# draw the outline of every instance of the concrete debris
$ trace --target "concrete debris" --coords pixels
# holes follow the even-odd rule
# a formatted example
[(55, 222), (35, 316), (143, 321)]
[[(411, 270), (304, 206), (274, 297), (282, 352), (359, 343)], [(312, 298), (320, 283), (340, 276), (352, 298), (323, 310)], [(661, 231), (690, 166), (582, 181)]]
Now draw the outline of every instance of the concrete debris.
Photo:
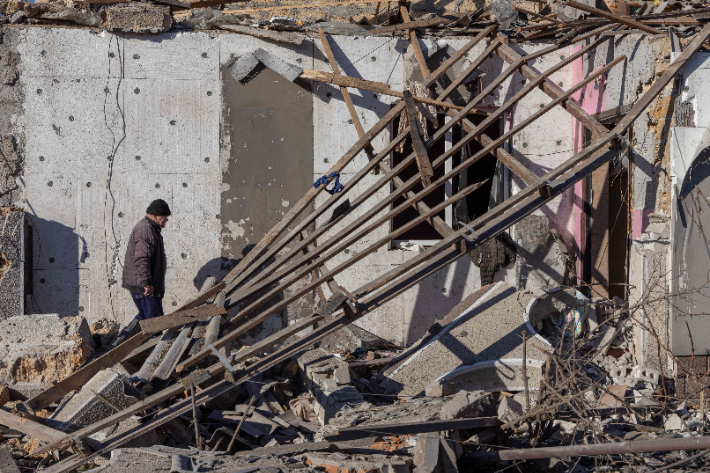
[(305, 352), (295, 357), (303, 385), (314, 395), (314, 411), (321, 425), (326, 425), (338, 412), (342, 407), (362, 403), (364, 400), (360, 392), (350, 384), (351, 380), (347, 361), (343, 361), (321, 349), (313, 349)]
[(44, 385), (63, 380), (85, 362), (94, 347), (94, 342), (86, 320), (82, 317), (61, 317), (56, 314), (15, 316), (0, 321), (0, 357), (3, 361), (0, 367), (0, 383), (7, 385), (11, 391), (19, 393), (24, 396), (30, 396), (42, 390)]
[[(422, 342), (417, 350), (410, 350), (408, 357), (402, 357), (398, 364), (389, 369), (386, 385), (389, 390), (404, 395), (413, 395), (423, 392), (430, 384), (460, 383), (459, 388), (471, 390), (522, 390), (523, 386), (520, 369), (510, 368), (520, 366), (523, 353), (521, 340), (522, 330), (530, 331), (525, 322), (526, 307), (533, 297), (529, 292), (516, 290), (506, 283), (498, 283), (490, 287), (478, 298), (469, 302), (469, 306), (464, 309), (437, 334), (427, 342)], [(544, 358), (540, 351), (529, 349), (526, 353), (529, 361), (538, 360), (536, 380), (530, 380), (530, 386), (539, 386), (539, 367)], [(478, 377), (470, 376), (471, 371), (477, 371)], [(535, 368), (530, 368), (531, 375)]]
[(169, 6), (141, 3), (128, 5), (120, 4), (111, 6), (106, 9), (106, 29), (109, 31), (117, 31), (139, 33), (162, 33), (171, 29), (173, 20), (172, 19), (171, 10)]
[(388, 343), (383, 339), (353, 324), (344, 327), (338, 330), (321, 340), (319, 347), (331, 353), (338, 353), (343, 354), (355, 352), (383, 350), (387, 347)]
[(288, 63), (276, 56), (260, 48), (253, 53), (254, 57), (260, 61), (265, 66), (292, 82), (296, 80), (303, 72), (303, 69), (297, 66)]
[(0, 473), (20, 473), (20, 469), (18, 468), (14, 458), (13, 458), (8, 450), (4, 447), (0, 447)]
[[(24, 314), (24, 266), (22, 262), (25, 243), (25, 215), (21, 209), (13, 207), (0, 207), (0, 270), (0, 319), (4, 319), (13, 314)], [(16, 188), (15, 176), (19, 171), (19, 163), (20, 159), (17, 153), (15, 140), (13, 136), (0, 137), (0, 155), (4, 157), (0, 164), (0, 196)]]
[(522, 415), (524, 412), (523, 406), (518, 402), (509, 396), (504, 396), (500, 403), (498, 407), (497, 414), (498, 418), (504, 423), (509, 422)]
[(128, 372), (115, 368), (101, 371), (87, 383), (76, 393), (60, 405), (54, 413), (46, 421), (48, 425), (58, 430), (70, 432), (79, 429), (111, 415), (120, 410), (124, 409), (137, 402), (140, 397), (140, 393), (128, 383)]

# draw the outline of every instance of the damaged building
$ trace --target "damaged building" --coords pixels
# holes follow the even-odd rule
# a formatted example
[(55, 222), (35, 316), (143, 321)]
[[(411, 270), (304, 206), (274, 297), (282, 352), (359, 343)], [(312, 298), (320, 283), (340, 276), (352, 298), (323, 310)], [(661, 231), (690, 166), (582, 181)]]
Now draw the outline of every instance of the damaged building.
[[(59, 473), (82, 471), (425, 473), (444, 471), (703, 471), (709, 459), (710, 303), (710, 244), (702, 226), (710, 212), (710, 6), (703, 1), (467, 0), (452, 3), (351, 0), (300, 3), (221, 0), (59, 0), (30, 2), (0, 0), (0, 449), (0, 473), (32, 470)], [(140, 319), (124, 278), (132, 232), (156, 198), (168, 204), (170, 220), (162, 231), (166, 259), (164, 315)]]

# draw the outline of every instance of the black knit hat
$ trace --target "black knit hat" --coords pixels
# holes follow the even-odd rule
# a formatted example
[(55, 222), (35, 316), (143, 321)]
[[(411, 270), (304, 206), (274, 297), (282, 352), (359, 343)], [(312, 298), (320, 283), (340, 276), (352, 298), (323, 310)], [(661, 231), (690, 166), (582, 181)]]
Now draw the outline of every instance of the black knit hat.
[(161, 199), (157, 199), (152, 202), (147, 209), (146, 213), (150, 215), (161, 216), (170, 216), (171, 212), (168, 205), (165, 201)]

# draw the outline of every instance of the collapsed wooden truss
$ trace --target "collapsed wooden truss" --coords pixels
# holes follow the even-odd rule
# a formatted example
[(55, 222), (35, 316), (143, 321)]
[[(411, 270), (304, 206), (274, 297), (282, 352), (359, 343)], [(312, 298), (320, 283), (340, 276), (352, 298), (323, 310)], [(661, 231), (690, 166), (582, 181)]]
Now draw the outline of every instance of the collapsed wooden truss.
[[(539, 72), (526, 63), (557, 50), (563, 45), (555, 44), (523, 57), (494, 35), (495, 26), (488, 27), (434, 71), (429, 71), (414, 30), (409, 32), (426, 88), (430, 88), (480, 41), (489, 41), (483, 52), (436, 100), (451, 103), (449, 95), (494, 54), (509, 65), (461, 110), (445, 109), (450, 118), (426, 143), (421, 138), (412, 102), (407, 95), (368, 131), (363, 130), (345, 85), (340, 89), (360, 138), (329, 170), (328, 175), (340, 172), (364, 150), (369, 162), (343, 184), (343, 189), (313, 208), (316, 199), (326, 186), (312, 187), (284, 217), (220, 283), (170, 315), (141, 322), (140, 331), (25, 404), (29, 411), (45, 407), (81, 386), (100, 370), (110, 367), (155, 342), (148, 338), (157, 331), (182, 329), (186, 337), (195, 324), (210, 318), (215, 328), (226, 308), (244, 305), (236, 314), (221, 324), (220, 336), (210, 344), (218, 350), (307, 294), (317, 290), (322, 300), (319, 310), (250, 347), (240, 350), (230, 361), (235, 365), (265, 352), (269, 353), (241, 371), (217, 362), (206, 369), (197, 369), (197, 363), (215, 356), (207, 342), (166, 374), (180, 380), (120, 412), (68, 435), (46, 435), (50, 440), (34, 454), (72, 448), (76, 453), (46, 470), (53, 473), (67, 472), (192, 409), (193, 402), (201, 404), (235, 388), (246, 380), (295, 354), (329, 334), (367, 314), (527, 216), (621, 152), (624, 133), (696, 50), (710, 37), (710, 25), (705, 27), (611, 131), (572, 101), (571, 95), (627, 59), (623, 55), (564, 92), (547, 78), (610, 39), (603, 35), (546, 71)], [(523, 181), (527, 187), (460, 229), (452, 228), (437, 214), (475, 190), (481, 183), (467, 186), (431, 209), (422, 199), (490, 153)], [(505, 142), (556, 106), (560, 106), (592, 132), (590, 144), (566, 162), (542, 176), (537, 176), (502, 148)], [(441, 241), (385, 274), (350, 292), (338, 285), (334, 278), (421, 222), (429, 222), (443, 237)], [(483, 132), (534, 89), (541, 89), (552, 101), (494, 140)], [(465, 117), (516, 71), (526, 78), (528, 84), (476, 126)], [(408, 208), (415, 208), (419, 216), (328, 270), (325, 265), (334, 258), (344, 259), (346, 249)], [(107, 437), (93, 453), (81, 444), (86, 437), (151, 408), (158, 408), (151, 418), (129, 431)], [(377, 153), (371, 143), (404, 111), (410, 114), (409, 125)], [(431, 161), (426, 152), (455, 125), (460, 125), (466, 134), (445, 153)], [(475, 139), (483, 148), (435, 180), (433, 171)], [(410, 135), (415, 150), (392, 169), (386, 159)], [(570, 39), (568, 44), (591, 40), (614, 26), (606, 26)], [(319, 35), (335, 76), (341, 76), (324, 32)], [(370, 171), (379, 171), (377, 182), (358, 193), (357, 186)], [(273, 346), (314, 325), (312, 332), (272, 352)], [(393, 186), (387, 197), (366, 208), (365, 203), (381, 189)], [(405, 181), (398, 174), (415, 162), (420, 172)], [(333, 228), (358, 209), (365, 211), (336, 233)], [(190, 385), (203, 386), (192, 398), (182, 396)], [(327, 285), (333, 295), (327, 301), (321, 286)], [(318, 226), (317, 221), (337, 208), (337, 212)], [(412, 191), (420, 181), (424, 185), (419, 192)], [(404, 8), (403, 19), (409, 21), (408, 12)]]

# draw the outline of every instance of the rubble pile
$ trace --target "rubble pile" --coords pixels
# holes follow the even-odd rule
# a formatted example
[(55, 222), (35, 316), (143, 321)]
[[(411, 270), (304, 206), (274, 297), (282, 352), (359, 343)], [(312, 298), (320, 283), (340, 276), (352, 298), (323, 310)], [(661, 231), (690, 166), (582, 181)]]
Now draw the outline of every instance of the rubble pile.
[(278, 42), (292, 42), (288, 35), (279, 36), (278, 32), (317, 33), (320, 27), (330, 34), (361, 36), (377, 35), (406, 37), (409, 27), (433, 36), (473, 35), (492, 25), (498, 25), (506, 41), (517, 42), (551, 40), (563, 42), (585, 28), (609, 26), (609, 34), (620, 35), (634, 33), (661, 34), (670, 29), (682, 39), (692, 37), (710, 17), (710, 13), (701, 1), (669, 1), (658, 5), (651, 1), (632, 2), (620, 1), (596, 2), (596, 8), (572, 1), (549, 0), (545, 2), (496, 0), (477, 7), (478, 3), (472, 3), (470, 11), (415, 4), (416, 18), (402, 17), (396, 9), (380, 9), (377, 2), (366, 2), (355, 5), (333, 1), (278, 6), (248, 2), (247, 7), (233, 5), (234, 0), (185, 1), (177, 0), (156, 0), (149, 2), (118, 2), (111, 0), (64, 0), (48, 2), (32, 2), (21, 0), (0, 1), (0, 23), (45, 25), (50, 24), (73, 24), (112, 31), (151, 34), (184, 29), (217, 29), (227, 32), (236, 24), (242, 27), (234, 32), (261, 37), (265, 35)]
[[(586, 458), (560, 453), (544, 457), (545, 449), (577, 445), (604, 445), (626, 441), (689, 439), (705, 434), (710, 416), (703, 399), (676, 399), (671, 395), (672, 383), (655, 369), (637, 365), (629, 346), (628, 320), (630, 311), (622, 301), (588, 299), (575, 288), (521, 293), (499, 283), (476, 293), (470, 311), (457, 310), (450, 325), (439, 326), (440, 334), (463, 329), (467, 320), (485, 321), (486, 310), (500, 315), (514, 299), (520, 310), (516, 317), (527, 318), (545, 337), (533, 331), (525, 341), (525, 353), (544, 359), (540, 375), (530, 376), (519, 387), (469, 390), (459, 381), (431, 396), (418, 377), (397, 376), (394, 368), (416, 359), (420, 370), (442, 373), (441, 359), (420, 354), (431, 342), (414, 344), (418, 349), (398, 350), (360, 328), (333, 334), (323, 346), (339, 347), (330, 352), (323, 347), (302, 351), (252, 378), (236, 390), (228, 391), (86, 463), (98, 471), (119, 473), (139, 465), (145, 471), (169, 471), (395, 472), (452, 471), (497, 471), (502, 464), (488, 457), (497, 451), (542, 452), (543, 457), (523, 460), (519, 467), (566, 471), (632, 471), (639, 467), (657, 468), (690, 457), (678, 452), (625, 453)], [(70, 435), (139, 403), (162, 384), (160, 380), (145, 381), (134, 376), (151, 357), (151, 350), (145, 349), (109, 369), (101, 370), (75, 392), (32, 413), (24, 400), (31, 396), (22, 377), (4, 376), (0, 393), (2, 442), (0, 452), (22, 468), (47, 468), (72, 451), (42, 452), (41, 446), (65, 433)], [(3, 342), (15, 360), (29, 359), (49, 333), (57, 333), (53, 347), (35, 363), (38, 374), (59, 382), (56, 366), (46, 361), (69, 350), (90, 361), (108, 353), (118, 332), (107, 320), (93, 325), (94, 335), (83, 318), (66, 319), (47, 315), (14, 317), (1, 323)], [(89, 435), (81, 444), (84, 451), (99, 450), (110, 436), (132, 433), (141, 427), (142, 419), (159, 413), (153, 407)], [(178, 385), (176, 400), (189, 399), (204, 381), (196, 378)], [(509, 368), (502, 364), (488, 368), (504, 376)], [(469, 387), (483, 373), (468, 371)], [(259, 364), (259, 354), (241, 365)], [(81, 363), (61, 367), (69, 372), (77, 369)], [(358, 333), (364, 336), (359, 342), (352, 338)], [(347, 353), (342, 346), (356, 347)]]
[[(226, 2), (98, 3), (90, 1), (71, 3), (0, 2), (3, 22), (40, 24), (62, 21), (134, 33), (165, 32), (177, 21), (175, 9), (190, 10), (176, 22), (184, 28), (217, 28), (300, 45), (304, 38), (292, 31), (315, 27), (334, 73), (300, 68), (260, 48), (226, 65), (238, 81), (267, 67), (290, 81), (314, 80), (338, 85), (346, 98), (347, 86), (401, 98), (334, 166), (308, 192), (221, 281), (210, 276), (197, 296), (167, 315), (131, 322), (121, 330), (107, 320), (89, 326), (83, 317), (63, 318), (53, 314), (7, 316), (0, 324), (0, 432), (0, 472), (15, 466), (49, 473), (150, 471), (193, 472), (201, 471), (365, 473), (463, 471), (497, 472), (515, 466), (521, 471), (637, 471), (641, 468), (696, 467), (710, 449), (702, 378), (695, 378), (688, 399), (675, 398), (671, 373), (664, 373), (661, 352), (669, 351), (658, 337), (658, 371), (636, 359), (635, 337), (656, 335), (643, 324), (646, 300), (632, 307), (623, 300), (599, 298), (589, 286), (520, 290), (504, 282), (484, 286), (467, 296), (411, 347), (396, 347), (366, 331), (363, 317), (461, 257), (475, 255), (476, 248), (557, 197), (600, 166), (618, 156), (629, 127), (675, 77), (684, 63), (710, 39), (709, 10), (701, 5), (665, 2), (652, 10), (616, 13), (572, 1), (525, 5), (496, 0), (486, 9), (454, 18), (430, 16), (413, 20), (406, 5), (400, 5), (398, 23), (374, 25), (299, 24), (289, 18), (269, 21), (275, 32), (254, 28), (252, 20), (228, 10), (191, 8), (221, 6)], [(326, 33), (409, 35), (411, 47), (423, 58), (415, 29), (434, 28), (447, 35), (476, 33), (474, 37), (433, 72), (421, 59), (422, 89), (429, 89), (480, 41), (490, 42), (484, 52), (435, 99), (339, 73)], [(661, 34), (667, 26), (682, 51), (609, 130), (579, 107), (570, 96), (627, 59), (623, 54), (564, 91), (547, 78), (615, 36), (637, 32)], [(493, 153), (529, 186), (455, 231), (437, 215), (484, 184), (472, 183), (432, 208), (419, 200), (488, 153)], [(542, 176), (535, 175), (503, 148), (506, 141), (558, 104), (594, 132), (594, 142)], [(334, 277), (393, 240), (408, 227), (427, 221), (449, 236), (354, 290), (339, 287)], [(468, 140), (485, 146), (432, 183), (433, 169), (457, 152), (453, 146), (431, 162), (425, 149), (460, 122)], [(463, 107), (454, 106), (448, 95), (493, 54), (511, 64)], [(496, 120), (502, 119), (526, 94), (541, 90), (553, 100), (494, 140), (482, 132)], [(413, 206), (421, 215), (330, 269), (324, 264), (388, 223), (400, 212)], [(307, 293), (319, 301), (282, 327), (253, 336), (258, 327), (280, 311), (301, 303)], [(499, 107), (475, 108), (519, 70), (526, 77), (516, 94)], [(421, 103), (444, 108), (451, 117), (430, 138), (418, 125)], [(370, 142), (404, 113), (410, 124), (376, 157)], [(525, 63), (558, 50), (569, 42), (585, 44), (540, 73)], [(385, 157), (409, 135), (414, 151), (393, 170)], [(513, 42), (549, 39), (550, 45), (524, 57), (508, 45)], [(343, 185), (339, 173), (364, 150), (367, 163)], [(372, 171), (386, 175), (370, 186), (357, 184)], [(416, 163), (417, 172), (405, 183), (396, 173)], [(485, 116), (477, 126), (465, 118), (478, 110)], [(371, 199), (381, 186), (392, 190), (385, 199)], [(341, 230), (331, 227), (348, 215), (354, 220)], [(5, 277), (13, 276), (13, 264), (4, 257)], [(323, 189), (331, 195), (316, 207), (316, 198)], [(363, 125), (351, 106), (351, 124)], [(376, 200), (370, 209), (356, 208), (369, 200)]]

